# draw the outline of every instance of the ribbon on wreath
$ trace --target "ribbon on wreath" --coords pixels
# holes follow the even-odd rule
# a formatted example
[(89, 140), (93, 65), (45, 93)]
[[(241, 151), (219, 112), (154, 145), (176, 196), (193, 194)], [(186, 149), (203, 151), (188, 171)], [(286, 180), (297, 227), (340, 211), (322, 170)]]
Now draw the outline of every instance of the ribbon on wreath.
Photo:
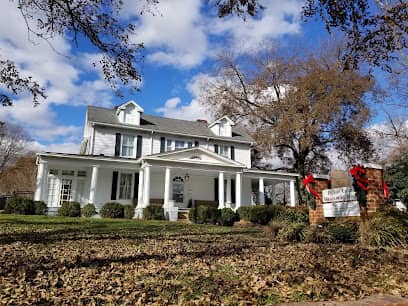
[(303, 179), (302, 181), (307, 191), (312, 194), (317, 198), (321, 199), (321, 198), (317, 191), (310, 186), (310, 184), (316, 183), (315, 179), (314, 179), (313, 175), (310, 174), (304, 178)]
[(368, 189), (367, 184), (368, 186), (368, 180), (362, 177), (366, 172), (366, 170), (362, 167), (359, 165), (357, 165), (350, 169), (350, 173), (355, 180), (357, 184), (362, 190), (367, 191)]

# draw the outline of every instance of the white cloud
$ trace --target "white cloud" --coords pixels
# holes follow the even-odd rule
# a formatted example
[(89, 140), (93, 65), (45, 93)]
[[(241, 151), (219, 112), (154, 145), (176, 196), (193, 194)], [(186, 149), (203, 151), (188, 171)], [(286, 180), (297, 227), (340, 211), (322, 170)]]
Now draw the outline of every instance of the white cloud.
[(181, 100), (178, 96), (173, 98), (169, 99), (165, 102), (164, 106), (156, 109), (156, 112), (161, 113), (165, 117), (179, 119), (195, 121), (195, 120), (200, 119), (211, 120), (211, 117), (207, 110), (195, 99), (191, 100), (190, 104), (181, 104)]
[(203, 5), (203, 1), (197, 0), (161, 0), (153, 10), (153, 14), (148, 12), (140, 15), (143, 8), (139, 1), (126, 0), (122, 17), (128, 20), (136, 20), (137, 32), (133, 39), (135, 43), (143, 42), (147, 51), (147, 61), (162, 65), (169, 65), (182, 69), (195, 67), (200, 64), (207, 58), (216, 55), (221, 48), (225, 49), (228, 45), (238, 52), (248, 52), (261, 47), (264, 43), (270, 46), (270, 40), (286, 34), (294, 34), (300, 31), (300, 16), (303, 0), (288, 0), (284, 1), (272, 0), (260, 1), (266, 7), (258, 18), (248, 18), (245, 22), (241, 17), (233, 16), (221, 18), (213, 14)]
[(80, 144), (73, 142), (51, 143), (53, 144), (42, 144), (38, 142), (34, 141), (30, 142), (28, 147), (33, 151), (36, 152), (40, 151), (41, 152), (48, 152), (67, 153), (71, 153), (78, 154), (79, 150)]

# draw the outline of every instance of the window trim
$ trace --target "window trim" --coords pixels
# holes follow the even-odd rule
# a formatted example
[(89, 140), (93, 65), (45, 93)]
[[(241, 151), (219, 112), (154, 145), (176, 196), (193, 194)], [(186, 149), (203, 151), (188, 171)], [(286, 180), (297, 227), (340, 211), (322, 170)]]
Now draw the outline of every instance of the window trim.
[[(118, 171), (118, 175), (117, 192), (117, 200), (123, 201), (132, 200), (134, 196), (133, 191), (134, 193), (134, 174), (131, 172), (123, 171), (125, 172)], [(120, 197), (120, 181), (122, 174), (125, 175), (130, 175), (131, 179), (130, 184), (130, 197), (129, 199), (123, 198)]]
[[(137, 148), (136, 149), (136, 145), (135, 141), (136, 137), (134, 135), (126, 134), (121, 134), (120, 153), (120, 157), (127, 157), (127, 158), (131, 157), (135, 157), (135, 153)], [(123, 155), (123, 141), (125, 137), (131, 137), (133, 138), (132, 155)], [(128, 146), (127, 146), (125, 147), (130, 147)]]

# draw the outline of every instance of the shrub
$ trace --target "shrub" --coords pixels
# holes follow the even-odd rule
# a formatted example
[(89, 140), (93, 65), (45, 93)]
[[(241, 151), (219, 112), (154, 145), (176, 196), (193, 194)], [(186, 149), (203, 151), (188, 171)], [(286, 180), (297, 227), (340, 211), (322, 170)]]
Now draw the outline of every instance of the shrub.
[(34, 210), (35, 215), (47, 215), (48, 209), (47, 205), (42, 201), (35, 201), (34, 204)]
[(128, 219), (132, 219), (134, 217), (135, 211), (134, 207), (131, 205), (124, 205), (124, 218)]
[(151, 205), (143, 209), (143, 219), (148, 220), (165, 220), (164, 210), (163, 207), (159, 206)]
[(303, 232), (304, 240), (305, 242), (316, 243), (327, 243), (331, 242), (331, 238), (323, 227), (319, 226), (316, 226), (312, 225), (314, 226), (309, 226), (305, 228)]
[(304, 231), (307, 227), (308, 226), (304, 223), (286, 223), (286, 225), (281, 228), (278, 232), (277, 234), (277, 238), (282, 241), (300, 241), (304, 240), (305, 236), (304, 235)]
[(309, 216), (308, 211), (307, 209), (300, 208), (296, 208), (281, 206), (275, 205), (270, 208), (275, 210), (271, 212), (272, 216), (272, 219), (278, 220), (286, 222), (299, 223), (307, 223), (308, 221)]
[(328, 225), (325, 229), (325, 231), (327, 234), (328, 238), (331, 242), (352, 243), (356, 242), (358, 238), (358, 227), (357, 223), (351, 222), (348, 222), (344, 223), (332, 223)]
[(238, 208), (237, 212), (241, 220), (250, 221), (250, 215), (251, 207), (249, 206), (243, 206)]
[(93, 204), (89, 203), (90, 204), (86, 204), (85, 206), (81, 208), (81, 215), (85, 217), (91, 217), (97, 213), (96, 210), (95, 206)]
[(360, 225), (360, 238), (362, 243), (373, 246), (382, 247), (394, 247), (401, 246), (405, 245), (408, 241), (408, 227), (404, 223), (393, 217), (389, 215), (384, 214), (380, 212), (375, 215), (369, 220), (365, 222)]
[(102, 208), (100, 210), (100, 214), (102, 218), (123, 218), (124, 216), (124, 207), (120, 203), (114, 202), (109, 202), (105, 204), (104, 204)]
[(208, 206), (199, 206), (195, 208), (194, 208), (189, 211), (189, 219), (194, 223), (201, 224), (205, 224), (207, 223), (212, 224), (216, 224), (219, 218), (219, 211), (217, 208)]
[(58, 214), (59, 216), (74, 217), (79, 217), (81, 214), (81, 210), (80, 203), (76, 202), (64, 202), (58, 210)]
[(236, 214), (232, 209), (228, 208), (224, 208), (219, 211), (219, 221), (220, 225), (225, 226), (233, 226), (234, 222), (238, 219)]
[(262, 225), (265, 225), (269, 223), (271, 219), (271, 211), (268, 206), (264, 205), (259, 205), (261, 206), (255, 206), (251, 207), (250, 212), (250, 220), (253, 224), (254, 223)]
[(14, 214), (33, 215), (35, 212), (35, 207), (34, 203), (31, 199), (21, 198), (7, 198), (6, 203), (4, 208), (4, 212), (8, 214)]
[(272, 238), (276, 238), (280, 230), (286, 226), (287, 226), (287, 223), (279, 221), (271, 221), (269, 224), (269, 230), (270, 228)]

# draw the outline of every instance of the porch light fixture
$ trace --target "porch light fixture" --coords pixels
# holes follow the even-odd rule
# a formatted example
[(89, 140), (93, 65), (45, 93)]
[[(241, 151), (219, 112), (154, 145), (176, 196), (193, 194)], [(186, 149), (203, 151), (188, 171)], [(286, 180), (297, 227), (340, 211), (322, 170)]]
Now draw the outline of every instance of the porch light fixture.
[(186, 173), (184, 177), (185, 182), (188, 182), (190, 178), (190, 177), (188, 173)]

